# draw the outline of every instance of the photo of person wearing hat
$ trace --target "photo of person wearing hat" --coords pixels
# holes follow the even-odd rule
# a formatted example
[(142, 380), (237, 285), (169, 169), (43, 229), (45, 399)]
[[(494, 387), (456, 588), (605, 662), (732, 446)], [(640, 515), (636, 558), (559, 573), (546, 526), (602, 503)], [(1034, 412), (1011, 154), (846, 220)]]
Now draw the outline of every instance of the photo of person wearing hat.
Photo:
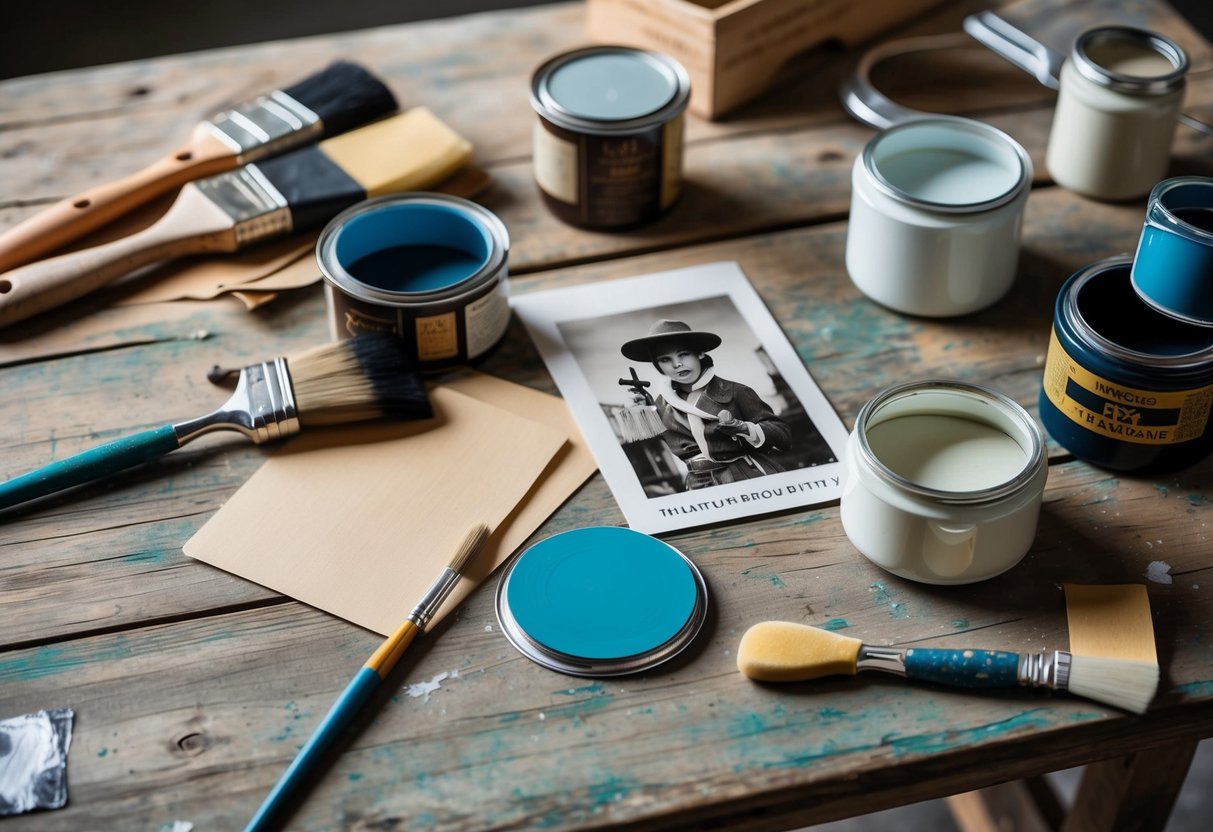
[[(647, 336), (626, 341), (620, 350), (627, 359), (651, 364), (661, 375), (654, 404), (665, 431), (661, 435), (670, 450), (688, 466), (685, 488), (691, 490), (760, 477), (786, 470), (771, 454), (791, 448), (792, 432), (788, 426), (750, 386), (716, 376), (711, 351), (721, 346), (721, 336), (711, 332), (694, 330), (688, 323), (663, 318), (652, 325)], [(634, 403), (641, 406), (648, 401), (644, 393), (636, 393)]]

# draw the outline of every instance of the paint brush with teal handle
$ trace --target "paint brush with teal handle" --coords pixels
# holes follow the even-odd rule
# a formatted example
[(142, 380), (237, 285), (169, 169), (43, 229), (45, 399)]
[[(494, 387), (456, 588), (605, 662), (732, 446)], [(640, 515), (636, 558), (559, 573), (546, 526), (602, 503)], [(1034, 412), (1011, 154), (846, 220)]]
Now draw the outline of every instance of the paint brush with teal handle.
[[(225, 404), (205, 416), (151, 429), (100, 446), (0, 483), (0, 510), (142, 464), (170, 452), (200, 436), (218, 430), (237, 431), (256, 443), (287, 437), (307, 427), (382, 418), (407, 420), (431, 417), (432, 411), (424, 384), (411, 366), (402, 342), (386, 333), (372, 333), (310, 349), (296, 356), (253, 365), (240, 370), (235, 391)], [(233, 371), (220, 371), (221, 377), (238, 373)]]
[(377, 688), (390, 673), (405, 650), (419, 634), (423, 633), (434, 615), (483, 548), (490, 532), (484, 524), (478, 524), (471, 529), (450, 562), (422, 597), (400, 628), (380, 646), (346, 688), (306, 744), (283, 774), (246, 827), (245, 832), (270, 829), (285, 807), (295, 804), (295, 795), (299, 787), (309, 776), (320, 760), (347, 727), (361, 712)]
[(738, 669), (748, 677), (762, 681), (801, 681), (833, 675), (854, 675), (861, 670), (877, 670), (907, 678), (963, 688), (1045, 687), (1063, 691), (1143, 714), (1158, 687), (1159, 669), (1155, 663), (1075, 655), (1065, 651), (1056, 651), (1053, 656), (972, 649), (872, 647), (855, 638), (797, 623), (770, 621), (753, 625), (743, 636), (737, 652)]

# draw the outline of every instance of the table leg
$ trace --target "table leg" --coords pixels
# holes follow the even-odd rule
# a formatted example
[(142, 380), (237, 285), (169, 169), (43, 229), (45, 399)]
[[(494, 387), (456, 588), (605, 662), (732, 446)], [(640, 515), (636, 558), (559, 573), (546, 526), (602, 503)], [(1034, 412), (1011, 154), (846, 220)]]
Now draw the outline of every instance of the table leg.
[(955, 822), (962, 832), (1056, 832), (1062, 823), (1064, 812), (1050, 783), (1043, 777), (1033, 777), (947, 797), (947, 804)]
[(1062, 826), (1062, 832), (1147, 832), (1163, 830), (1196, 751), (1198, 740), (1193, 739), (1091, 764), (1086, 767), (1074, 804)]

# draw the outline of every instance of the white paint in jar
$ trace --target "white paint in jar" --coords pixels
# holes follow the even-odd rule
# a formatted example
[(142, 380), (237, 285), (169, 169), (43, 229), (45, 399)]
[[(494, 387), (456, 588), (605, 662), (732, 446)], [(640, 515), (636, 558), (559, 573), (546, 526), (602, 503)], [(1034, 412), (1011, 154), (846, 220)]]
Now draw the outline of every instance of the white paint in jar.
[(1046, 154), (1046, 168), (1058, 185), (1095, 199), (1122, 200), (1144, 196), (1166, 175), (1176, 121), (1182, 101), (1187, 58), (1178, 44), (1156, 33), (1130, 27), (1112, 26), (1088, 30), (1079, 36), (1060, 73), (1060, 88)]
[(855, 285), (874, 301), (902, 313), (938, 317), (968, 314), (993, 304), (1009, 290), (1016, 274), (1023, 209), (1032, 177), (1031, 163), (1024, 148), (1003, 132), (971, 119), (931, 117), (898, 124), (879, 133), (867, 144), (852, 171), (852, 195), (846, 247), (846, 266)]
[(841, 515), (844, 530), (859, 552), (881, 567), (902, 577), (931, 584), (961, 584), (984, 580), (1010, 569), (1024, 557), (1033, 542), (1047, 471), (1043, 434), (1029, 415), (1016, 403), (990, 388), (953, 381), (929, 380), (897, 385), (877, 395), (861, 410), (846, 447)]

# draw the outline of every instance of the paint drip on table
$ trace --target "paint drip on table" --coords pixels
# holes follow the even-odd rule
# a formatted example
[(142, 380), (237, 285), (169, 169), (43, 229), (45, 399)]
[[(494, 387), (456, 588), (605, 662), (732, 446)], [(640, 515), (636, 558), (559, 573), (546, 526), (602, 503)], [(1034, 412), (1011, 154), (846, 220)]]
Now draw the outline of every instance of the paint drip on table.
[(66, 774), (67, 755), (70, 746), (74, 711), (68, 707), (48, 711), (44, 710), (0, 720), (0, 816), (21, 814), (36, 809), (57, 809), (66, 805), (68, 796)]

